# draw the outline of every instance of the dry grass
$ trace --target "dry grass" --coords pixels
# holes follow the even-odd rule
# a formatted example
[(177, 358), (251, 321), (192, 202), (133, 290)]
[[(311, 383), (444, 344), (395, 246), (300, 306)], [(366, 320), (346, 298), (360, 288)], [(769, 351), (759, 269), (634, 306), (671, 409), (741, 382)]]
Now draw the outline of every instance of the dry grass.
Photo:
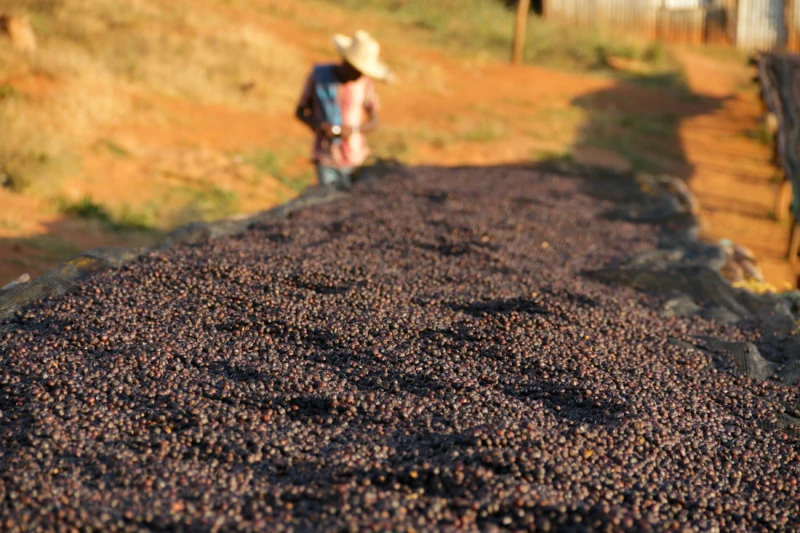
[[(33, 88), (0, 91), (0, 181), (17, 190), (28, 189), (34, 192), (51, 189), (61, 176), (78, 170), (81, 152), (97, 130), (131, 112), (131, 95), (138, 92), (155, 93), (199, 103), (221, 105), (239, 109), (271, 111), (290, 106), (305, 73), (295, 50), (256, 27), (225, 19), (209, 10), (197, 12), (188, 0), (161, 1), (153, 0), (6, 0), (8, 11), (29, 13), (39, 41), (39, 49), (32, 57), (0, 46), (0, 87), (13, 88), (14, 83), (35, 81)], [(268, 84), (266, 80), (281, 80)]]
[[(198, 12), (188, 0), (159, 1), (155, 0), (63, 0), (58, 2), (37, 0), (10, 0), (18, 10), (31, 13), (34, 27), (45, 46), (39, 55), (45, 67), (56, 67), (55, 75), (65, 74), (59, 67), (62, 62), (59, 57), (65, 45), (74, 47), (70, 55), (79, 54), (98, 74), (110, 76), (119, 83), (205, 103), (260, 110), (285, 104), (288, 98), (294, 97), (294, 86), (302, 81), (302, 65), (294, 48), (278, 41), (258, 27), (228, 19), (209, 8)], [(242, 90), (243, 86), (257, 80), (279, 79), (286, 82), (268, 88), (257, 84), (250, 90)], [(0, 63), (0, 74), (10, 66)]]
[[(498, 0), (317, 0), (349, 8), (358, 14), (367, 11), (386, 21), (402, 25), (404, 39), (433, 44), (470, 57), (475, 60), (508, 60), (511, 49), (515, 12), (507, 6), (507, 2)], [(584, 72), (589, 71), (628, 77), (617, 72), (608, 65), (608, 57), (620, 57), (636, 60), (647, 66), (648, 75), (629, 77), (634, 81), (680, 85), (682, 78), (678, 65), (664, 47), (607, 31), (581, 29), (531, 16), (528, 23), (524, 57), (526, 62), (568, 70)]]
[(31, 92), (14, 92), (0, 101), (0, 159), (9, 184), (17, 190), (31, 188), (35, 191), (51, 187), (55, 178), (68, 171), (74, 171), (78, 160), (78, 148), (82, 140), (100, 124), (109, 122), (125, 113), (128, 107), (127, 99), (116, 91), (113, 77), (95, 65), (78, 47), (69, 44), (44, 42), (36, 56), (28, 57), (7, 47), (0, 49), (0, 80), (26, 79), (31, 81)]

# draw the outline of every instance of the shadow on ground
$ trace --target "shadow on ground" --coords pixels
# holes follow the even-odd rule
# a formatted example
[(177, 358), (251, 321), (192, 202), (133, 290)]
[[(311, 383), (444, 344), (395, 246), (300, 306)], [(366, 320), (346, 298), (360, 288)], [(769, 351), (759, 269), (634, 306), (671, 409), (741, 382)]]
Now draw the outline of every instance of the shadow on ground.
[(71, 216), (61, 216), (42, 225), (42, 231), (36, 234), (9, 238), (0, 238), (0, 288), (25, 273), (34, 278), (55, 267), (60, 263), (80, 255), (83, 251), (95, 248), (111, 246), (129, 248), (136, 248), (153, 244), (163, 237), (164, 233), (156, 229), (114, 226), (101, 221)]
[(603, 166), (621, 170), (631, 170), (655, 174), (666, 173), (687, 181), (691, 179), (695, 170), (693, 164), (688, 160), (680, 131), (682, 122), (696, 116), (714, 113), (723, 106), (724, 99), (696, 95), (675, 75), (632, 77), (630, 81), (619, 83), (610, 88), (583, 95), (573, 100), (572, 104), (584, 110), (588, 117), (580, 128), (572, 151), (573, 157), (583, 164)]

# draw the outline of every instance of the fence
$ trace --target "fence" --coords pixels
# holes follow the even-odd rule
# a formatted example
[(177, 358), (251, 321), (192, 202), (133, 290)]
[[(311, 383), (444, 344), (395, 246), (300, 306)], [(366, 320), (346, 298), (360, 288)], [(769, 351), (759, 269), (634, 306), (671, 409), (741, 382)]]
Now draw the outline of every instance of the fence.
[(780, 0), (739, 0), (736, 34), (738, 47), (748, 50), (772, 50), (784, 47), (786, 43), (785, 1)]
[(800, 51), (800, 0), (791, 0), (789, 7), (784, 11), (788, 19), (786, 26), (787, 28), (787, 48), (793, 51)]
[(696, 8), (681, 8), (677, 9), (661, 8), (657, 10), (657, 21), (658, 19), (656, 38), (670, 42), (696, 44), (702, 44), (705, 40), (705, 32), (707, 17), (706, 9)]
[(657, 21), (656, 12), (650, 4), (651, 0), (551, 0), (545, 3), (544, 13), (546, 17), (556, 19), (572, 25), (585, 27), (604, 26), (617, 30), (650, 38), (655, 37)]
[(543, 12), (545, 17), (580, 27), (602, 27), (643, 37), (677, 43), (701, 44), (706, 43), (722, 43), (734, 45), (745, 50), (777, 50), (785, 48), (800, 50), (800, 0), (543, 0)]

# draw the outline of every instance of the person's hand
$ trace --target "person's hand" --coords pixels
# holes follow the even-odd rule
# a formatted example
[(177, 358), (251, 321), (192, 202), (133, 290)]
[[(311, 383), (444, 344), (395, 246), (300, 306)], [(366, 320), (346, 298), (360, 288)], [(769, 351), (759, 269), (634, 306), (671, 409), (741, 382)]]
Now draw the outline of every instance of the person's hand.
[(333, 126), (326, 122), (322, 122), (319, 126), (318, 131), (327, 138), (331, 138), (335, 136), (333, 132)]
[(353, 135), (355, 134), (359, 131), (358, 127), (346, 126), (342, 126), (341, 129), (341, 137), (344, 138), (348, 138)]

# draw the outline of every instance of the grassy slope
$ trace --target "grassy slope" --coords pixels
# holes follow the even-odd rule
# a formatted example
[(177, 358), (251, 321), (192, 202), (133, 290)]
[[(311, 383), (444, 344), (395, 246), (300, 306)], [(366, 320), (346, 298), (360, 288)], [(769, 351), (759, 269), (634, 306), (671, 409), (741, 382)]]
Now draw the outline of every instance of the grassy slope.
[[(32, 59), (6, 46), (0, 47), (0, 119), (4, 126), (0, 131), (0, 158), (6, 184), (16, 190), (31, 190), (35, 193), (53, 189), (60, 177), (79, 168), (81, 156), (97, 129), (138, 112), (136, 95), (154, 94), (194, 103), (218, 105), (241, 110), (273, 111), (289, 105), (302, 75), (296, 51), (255, 27), (245, 26), (192, 9), (188, 0), (161, 2), (150, 0), (8, 0), (11, 12), (28, 12), (39, 39), (39, 51)], [(15, 89), (10, 80), (38, 79), (39, 88), (28, 95)], [(278, 84), (247, 84), (264, 79), (283, 80)], [(109, 142), (108, 147), (122, 157), (124, 150)], [(46, 92), (52, 87), (53, 98)]]

